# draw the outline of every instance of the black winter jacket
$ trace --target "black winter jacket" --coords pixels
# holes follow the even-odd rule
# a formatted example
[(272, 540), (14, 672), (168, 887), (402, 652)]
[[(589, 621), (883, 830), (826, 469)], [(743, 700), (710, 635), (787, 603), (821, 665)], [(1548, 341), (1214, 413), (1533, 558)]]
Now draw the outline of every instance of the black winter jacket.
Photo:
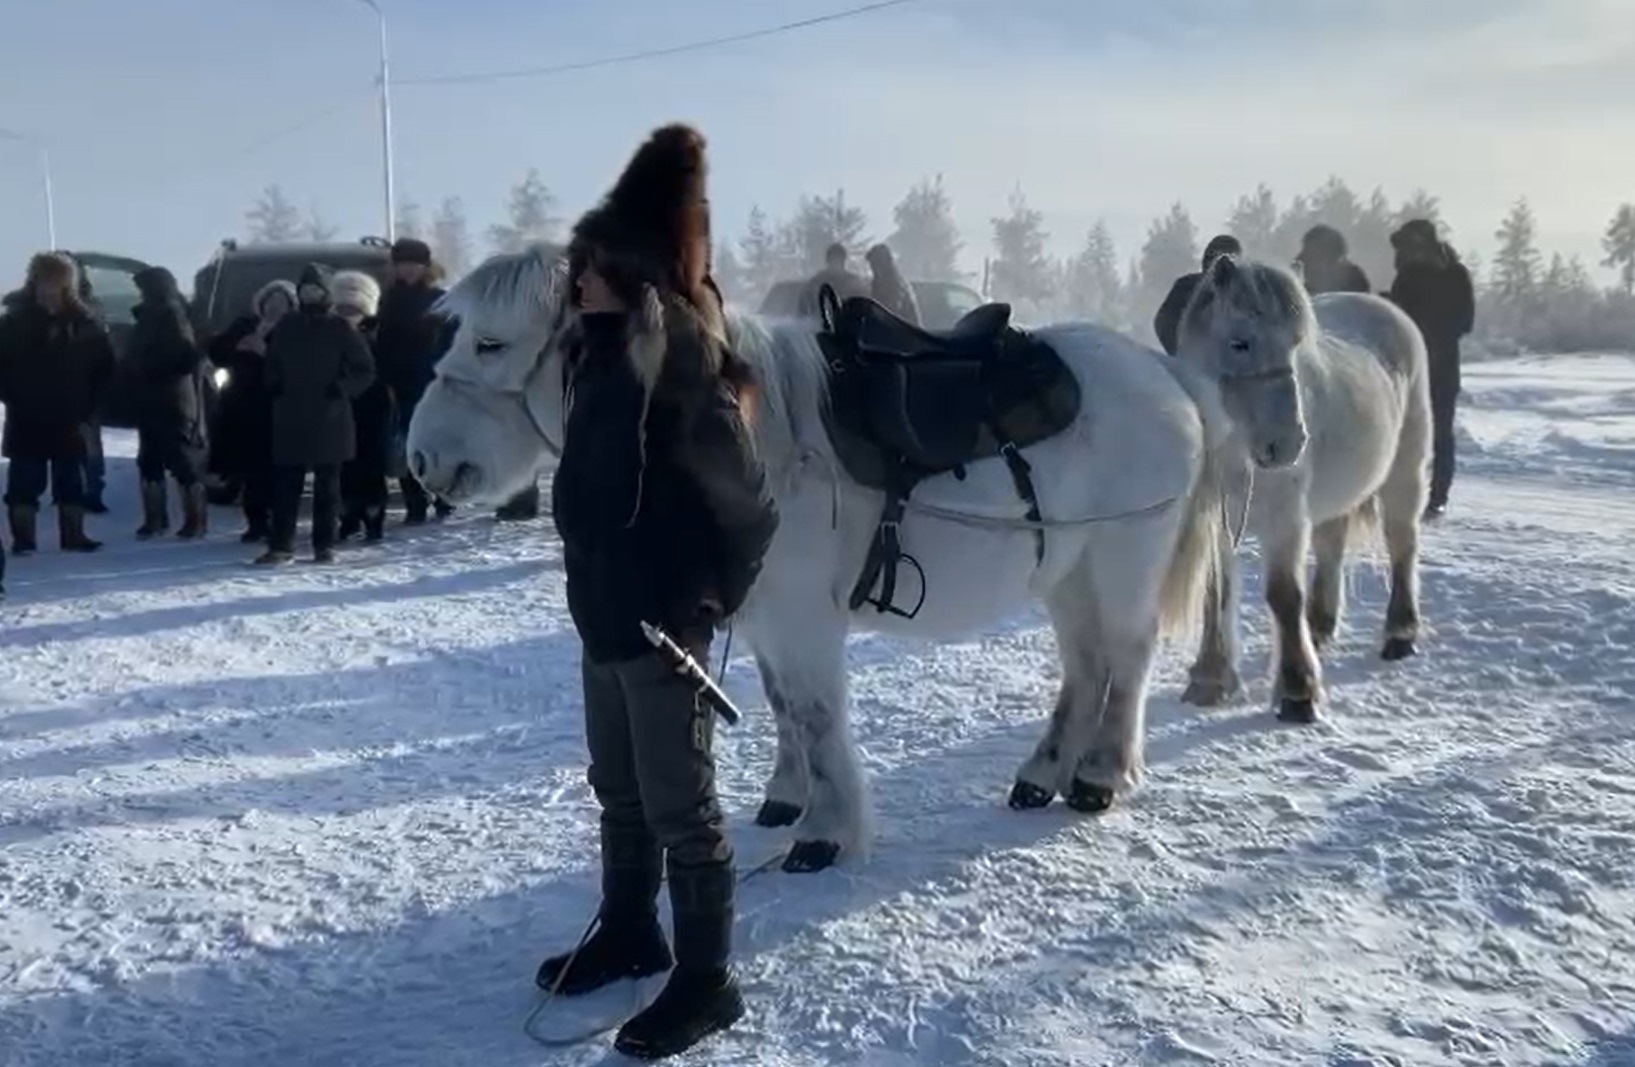
[(114, 369), (114, 353), (107, 329), (83, 304), (74, 304), (55, 315), (26, 296), (0, 319), (0, 403), (5, 404), (6, 414), (1, 453), (11, 460), (42, 461), (84, 459), (87, 453), (86, 436), (81, 429), (95, 417)]
[(563, 452), (552, 483), (552, 513), (564, 547), (568, 605), (588, 657), (595, 662), (627, 661), (652, 651), (638, 626), (643, 620), (659, 626), (685, 645), (707, 644), (717, 622), (738, 612), (754, 583), (779, 521), (762, 467), (731, 387), (722, 380), (690, 381), (666, 368), (649, 398), (625, 352), (624, 315), (594, 314), (581, 317), (582, 345), (574, 364)]
[(203, 411), (203, 354), (198, 347), (177, 282), (168, 270), (155, 267), (138, 272), (133, 279), (143, 295), (133, 311), (135, 321), (125, 357), (135, 370), (134, 388), (138, 391), (136, 408), (139, 428), (144, 434), (172, 439), (191, 447), (204, 447), (206, 439)]
[(387, 288), (380, 301), (374, 350), (378, 372), (395, 399), (402, 419), (406, 422), (433, 378), (433, 368), (443, 349), (445, 340), (445, 321), (430, 310), (445, 290), (429, 284), (409, 285), (398, 283)]
[(1178, 330), (1183, 313), (1203, 276), (1202, 272), (1193, 272), (1177, 279), (1156, 313), (1153, 322), (1154, 331), (1164, 351), (1174, 357), (1178, 351)]

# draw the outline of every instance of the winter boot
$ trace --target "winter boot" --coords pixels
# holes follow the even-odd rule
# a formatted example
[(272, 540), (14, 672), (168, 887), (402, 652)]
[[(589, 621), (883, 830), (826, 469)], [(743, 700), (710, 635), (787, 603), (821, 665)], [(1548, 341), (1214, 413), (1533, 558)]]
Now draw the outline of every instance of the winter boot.
[(537, 485), (518, 494), (497, 509), (495, 515), (497, 521), (527, 521), (538, 517), (540, 506), (540, 491)]
[(268, 516), (263, 512), (256, 512), (246, 511), (246, 528), (240, 537), (240, 542), (246, 544), (254, 544), (269, 541), (270, 533), (270, 526)]
[(435, 499), (433, 506), (435, 515), (438, 520), (442, 520), (446, 519), (454, 513), (455, 507), (440, 499)]
[(364, 539), (366, 543), (377, 543), (383, 540), (386, 509), (382, 506), (368, 508), (363, 516)]
[(746, 1012), (742, 995), (729, 966), (735, 881), (731, 866), (717, 865), (701, 868), (679, 868), (672, 862), (669, 870), (670, 892), (674, 916), (676, 967), (658, 998), (619, 1029), (614, 1048), (624, 1055), (642, 1059), (661, 1059), (687, 1051), (708, 1037), (735, 1024)]
[(14, 555), (25, 556), (37, 551), (37, 524), (38, 508), (31, 506), (14, 506), (8, 509), (8, 514), (13, 542), (12, 550)]
[(78, 505), (59, 505), (57, 510), (59, 523), (59, 541), (61, 549), (67, 552), (88, 553), (97, 551), (102, 547), (102, 543), (89, 538), (85, 532), (86, 509)]
[(559, 954), (544, 961), (536, 975), (536, 984), (542, 989), (566, 996), (584, 995), (619, 980), (644, 978), (668, 970), (674, 961), (657, 916), (656, 901), (661, 875), (660, 852), (646, 829), (602, 827), (602, 905), (596, 930), (576, 952)]
[(190, 539), (203, 538), (208, 531), (208, 501), (206, 487), (199, 482), (183, 488), (183, 503), (184, 521), (177, 534), (178, 538)]
[(267, 550), (253, 561), (256, 566), (276, 566), (289, 564), (294, 561), (294, 552), (281, 546), (271, 545)]
[(141, 485), (141, 502), (143, 510), (144, 520), (135, 535), (138, 540), (148, 540), (168, 529), (168, 508), (165, 483), (144, 481)]
[(337, 528), (337, 540), (344, 542), (356, 536), (362, 531), (364, 524), (364, 517), (361, 509), (353, 506), (348, 506), (343, 512)]

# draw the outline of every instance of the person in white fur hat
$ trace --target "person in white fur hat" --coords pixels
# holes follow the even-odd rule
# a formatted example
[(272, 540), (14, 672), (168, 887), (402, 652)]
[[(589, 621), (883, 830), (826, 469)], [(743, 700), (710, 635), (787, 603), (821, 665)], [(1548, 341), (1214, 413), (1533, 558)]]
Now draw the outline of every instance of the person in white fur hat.
[[(338, 538), (344, 542), (362, 532), (367, 543), (382, 540), (388, 496), (387, 477), (390, 472), (397, 419), (393, 393), (384, 377), (378, 377), (372, 386), (353, 400), (357, 445), (355, 458), (343, 466), (341, 477), (342, 511)], [(331, 283), (336, 312), (360, 331), (374, 351), (378, 336), (377, 315), (381, 293), (379, 283), (368, 274), (357, 271), (338, 272)]]

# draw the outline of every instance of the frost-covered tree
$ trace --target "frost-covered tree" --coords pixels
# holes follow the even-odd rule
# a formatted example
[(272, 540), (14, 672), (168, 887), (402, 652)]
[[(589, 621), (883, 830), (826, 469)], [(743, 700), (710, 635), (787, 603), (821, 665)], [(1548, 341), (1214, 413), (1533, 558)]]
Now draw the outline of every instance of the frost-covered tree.
[(829, 197), (803, 196), (785, 232), (785, 251), (792, 252), (801, 272), (819, 271), (824, 265), (827, 248), (837, 243), (846, 248), (853, 260), (860, 260), (868, 246), (866, 214), (861, 209), (847, 203), (844, 188)]
[(899, 266), (905, 277), (918, 281), (960, 281), (964, 278), (957, 265), (962, 242), (952, 216), (951, 204), (940, 174), (933, 179), (921, 179), (894, 208), (893, 218), (896, 228), (887, 241), (896, 256)]
[(266, 187), (257, 203), (246, 213), (248, 239), (253, 242), (281, 242), (297, 240), (303, 231), (303, 221), (301, 211), (286, 195), (277, 183)]
[(460, 277), (472, 264), (472, 244), (466, 212), (462, 200), (458, 197), (448, 197), (443, 200), (433, 221), (430, 243), (436, 259), (451, 277)]
[(1621, 286), (1626, 293), (1635, 292), (1635, 204), (1626, 203), (1619, 207), (1602, 238), (1602, 248), (1606, 255), (1601, 264), (1618, 272)]
[(328, 221), (323, 214), (318, 204), (314, 203), (310, 207), (302, 224), (302, 235), (305, 239), (315, 242), (325, 242), (333, 240), (340, 232), (339, 228)]
[(1115, 243), (1105, 221), (1099, 219), (1088, 233), (1084, 249), (1065, 265), (1062, 287), (1062, 310), (1071, 316), (1086, 319), (1117, 328), (1125, 325), (1124, 295)]
[(495, 252), (516, 252), (535, 241), (556, 241), (561, 221), (554, 213), (557, 205), (556, 198), (544, 181), (537, 168), (530, 168), (525, 177), (511, 189), (508, 199), (506, 223), (492, 225), (489, 230), (489, 240)]
[(1495, 300), (1518, 308), (1534, 295), (1540, 274), (1541, 256), (1536, 244), (1536, 219), (1527, 199), (1523, 198), (1515, 203), (1495, 235), (1499, 245), (1492, 264), (1491, 290)]
[(1055, 267), (1045, 251), (1049, 233), (1044, 230), (1042, 213), (1029, 207), (1024, 193), (1019, 188), (1010, 195), (1007, 215), (992, 219), (995, 255), (990, 266), (989, 288), (994, 299), (1012, 301), (1025, 300), (1040, 304), (1048, 302), (1053, 295)]
[(1226, 230), (1240, 241), (1248, 258), (1259, 261), (1275, 261), (1282, 257), (1277, 245), (1278, 209), (1274, 194), (1267, 185), (1261, 183), (1253, 193), (1240, 197), (1229, 213)]

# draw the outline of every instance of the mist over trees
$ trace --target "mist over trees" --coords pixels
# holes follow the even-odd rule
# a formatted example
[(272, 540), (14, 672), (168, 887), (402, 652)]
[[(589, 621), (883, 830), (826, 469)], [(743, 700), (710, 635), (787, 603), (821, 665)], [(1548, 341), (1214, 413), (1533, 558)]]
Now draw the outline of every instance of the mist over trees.
[[(1362, 194), (1337, 177), (1284, 201), (1266, 183), (1203, 215), (1177, 202), (1152, 219), (1139, 248), (1119, 249), (1105, 221), (1097, 221), (1067, 257), (1052, 256), (1050, 222), (1017, 186), (981, 236), (961, 232), (941, 174), (917, 179), (878, 224), (841, 189), (799, 195), (782, 216), (758, 204), (740, 221), (717, 217), (713, 270), (724, 292), (735, 302), (755, 308), (775, 282), (808, 277), (822, 267), (825, 250), (836, 242), (848, 250), (851, 269), (868, 276), (862, 257), (875, 240), (889, 244), (908, 279), (966, 284), (986, 298), (1011, 301), (1024, 321), (1075, 318), (1097, 321), (1151, 342), (1151, 317), (1176, 277), (1198, 269), (1201, 247), (1216, 231), (1233, 233), (1251, 258), (1288, 264), (1311, 226), (1328, 224), (1346, 236), (1351, 258), (1367, 273), (1376, 291), (1388, 289), (1395, 272), (1390, 233), (1412, 217), (1430, 219), (1457, 250), (1461, 240), (1445, 231), (1439, 197), (1422, 188), (1395, 202), (1380, 188)], [(1537, 219), (1527, 199), (1520, 199), (1495, 224), (1496, 251), (1486, 264), (1465, 249), (1458, 250), (1478, 287), (1477, 341), (1495, 351), (1635, 349), (1635, 204), (1616, 205), (1602, 237), (1602, 266), (1617, 273), (1615, 286), (1598, 286), (1584, 262), (1539, 248)], [(451, 276), (457, 276), (486, 254), (515, 250), (534, 240), (562, 240), (563, 224), (557, 199), (539, 169), (530, 169), (515, 183), (479, 242), (460, 198), (444, 198), (429, 218), (417, 202), (406, 198), (398, 209), (397, 231), (426, 240)], [(267, 187), (245, 216), (246, 234), (252, 241), (327, 240), (337, 235), (315, 202), (304, 212), (275, 184)], [(962, 270), (961, 257), (980, 251), (981, 273)]]

